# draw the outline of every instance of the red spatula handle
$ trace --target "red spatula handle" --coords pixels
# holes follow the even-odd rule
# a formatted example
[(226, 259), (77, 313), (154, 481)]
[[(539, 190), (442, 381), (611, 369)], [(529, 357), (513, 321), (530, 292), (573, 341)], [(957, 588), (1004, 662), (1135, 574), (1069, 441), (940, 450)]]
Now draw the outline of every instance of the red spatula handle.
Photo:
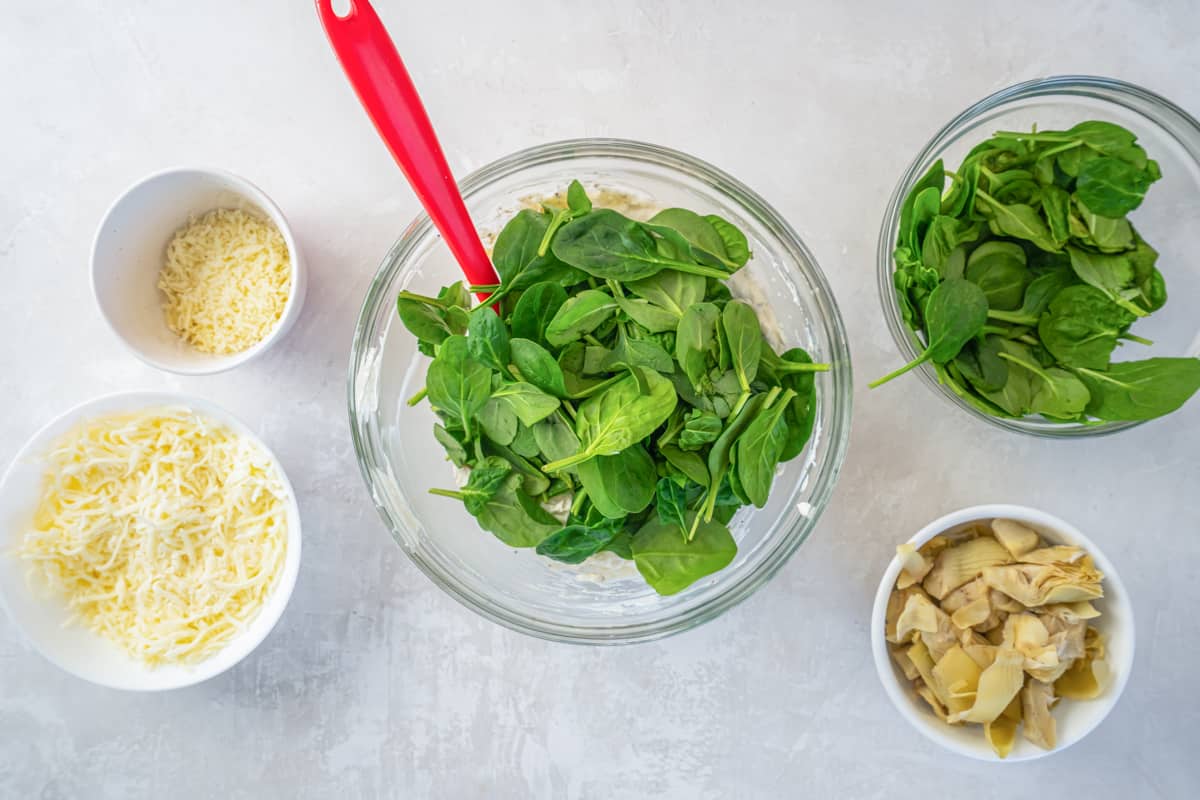
[(349, 80), (371, 120), (450, 248), (470, 283), (474, 285), (499, 284), (499, 279), (481, 244), (420, 98), (387, 32), (367, 0), (350, 0), (350, 12), (344, 17), (336, 16), (330, 0), (316, 0), (317, 9), (330, 42)]

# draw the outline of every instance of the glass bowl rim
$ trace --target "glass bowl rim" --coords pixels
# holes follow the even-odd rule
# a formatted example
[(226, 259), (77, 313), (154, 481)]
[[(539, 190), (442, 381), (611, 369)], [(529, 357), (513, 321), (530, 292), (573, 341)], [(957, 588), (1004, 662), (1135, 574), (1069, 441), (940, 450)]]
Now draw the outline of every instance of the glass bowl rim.
[[(452, 598), (484, 618), (515, 631), (551, 641), (581, 644), (618, 645), (661, 639), (712, 620), (750, 596), (774, 576), (812, 532), (831, 497), (844, 462), (849, 440), (853, 385), (848, 336), (832, 290), (814, 255), (789, 223), (759, 195), (736, 178), (702, 160), (673, 149), (634, 140), (615, 138), (579, 138), (551, 142), (523, 149), (484, 165), (457, 182), (464, 197), (523, 170), (579, 157), (624, 158), (664, 168), (699, 180), (757, 219), (790, 252), (798, 256), (796, 269), (814, 286), (813, 300), (820, 313), (813, 320), (828, 340), (831, 384), (830, 401), (829, 448), (817, 464), (807, 511), (782, 533), (751, 570), (704, 603), (663, 619), (624, 625), (575, 625), (535, 619), (493, 602), (488, 596), (462, 584), (418, 550), (397, 542), (416, 567)], [(422, 212), (405, 228), (386, 253), (367, 290), (355, 325), (347, 379), (348, 414), (356, 460), (374, 505), (394, 540), (396, 521), (376, 489), (372, 474), (376, 460), (359, 419), (358, 383), (375, 330), (374, 317), (385, 292), (420, 242), (436, 232), (428, 215)]]
[[(877, 245), (877, 287), (880, 302), (888, 328), (905, 361), (918, 357), (920, 351), (915, 345), (917, 335), (904, 324), (895, 298), (892, 251), (904, 196), (919, 176), (920, 168), (957, 133), (959, 128), (984, 114), (1017, 100), (1055, 94), (1074, 94), (1120, 105), (1146, 118), (1147, 122), (1178, 141), (1180, 128), (1185, 129), (1200, 142), (1200, 121), (1171, 101), (1143, 87), (1115, 78), (1087, 75), (1067, 74), (1027, 80), (1001, 89), (972, 104), (941, 127), (921, 149), (902, 174), (894, 189), (883, 217)], [(1011, 419), (991, 416), (971, 406), (939, 382), (931, 365), (923, 364), (913, 370), (924, 385), (945, 401), (976, 419), (1004, 430), (1050, 439), (1071, 439), (1108, 435), (1136, 427), (1149, 420), (1109, 422), (1090, 424), (1053, 423), (1034, 417)], [(1122, 99), (1141, 102), (1174, 118), (1174, 125), (1168, 125), (1160, 118), (1147, 116), (1143, 109), (1124, 103)]]

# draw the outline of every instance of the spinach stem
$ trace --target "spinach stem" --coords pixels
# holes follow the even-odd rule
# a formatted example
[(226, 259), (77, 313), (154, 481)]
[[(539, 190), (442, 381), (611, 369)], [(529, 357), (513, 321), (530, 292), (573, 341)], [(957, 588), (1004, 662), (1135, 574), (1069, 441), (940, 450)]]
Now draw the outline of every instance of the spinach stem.
[(559, 227), (566, 222), (569, 217), (571, 212), (567, 209), (562, 209), (554, 214), (540, 243), (537, 250), (537, 257), (544, 257), (549, 248), (550, 242)]
[(411, 407), (415, 406), (428, 395), (427, 387), (423, 387), (407, 400), (407, 405)]
[(925, 351), (921, 356), (898, 369), (868, 384), (868, 388), (875, 388), (909, 371), (926, 362), (929, 358), (929, 352)]
[(1035, 347), (1041, 344), (1039, 340), (1029, 334), (1023, 334), (1015, 338), (1016, 340)]
[(493, 293), (498, 291), (502, 288), (502, 284), (484, 284), (482, 285), (470, 285), (467, 287), (469, 292), (476, 293)]
[(462, 500), (466, 498), (463, 492), (458, 491), (436, 488), (430, 488), (428, 491), (429, 494)]
[(570, 417), (572, 421), (576, 419), (577, 415), (576, 409), (574, 407), (568, 400), (564, 399), (559, 401)]
[(447, 305), (439, 299), (410, 292), (406, 290), (398, 293), (397, 300), (406, 299), (441, 308), (447, 308)]
[(1120, 336), (1120, 338), (1148, 346), (1152, 346), (1155, 341), (1148, 339), (1126, 332)]
[(582, 488), (579, 491), (574, 497), (571, 507), (571, 515), (577, 515), (581, 509), (583, 504), (587, 497), (587, 493), (586, 489)]
[(1020, 325), (1032, 325), (1037, 323), (1037, 319), (1028, 315), (1024, 315), (1019, 312), (1013, 312), (989, 309), (988, 314), (989, 318)]
[(586, 343), (595, 346), (600, 347), (604, 347), (603, 343), (598, 340), (594, 335), (590, 333), (586, 333), (582, 337)]
[(832, 364), (826, 363), (791, 362), (784, 361), (780, 364), (772, 367), (773, 371), (777, 373), (784, 373), (829, 372)]

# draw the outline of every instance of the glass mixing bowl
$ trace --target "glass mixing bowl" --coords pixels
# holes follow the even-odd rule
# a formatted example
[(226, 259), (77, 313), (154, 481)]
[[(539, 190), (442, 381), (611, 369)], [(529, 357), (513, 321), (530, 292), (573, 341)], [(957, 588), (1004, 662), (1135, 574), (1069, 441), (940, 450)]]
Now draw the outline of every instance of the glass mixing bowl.
[[(1133, 332), (1156, 343), (1150, 347), (1128, 343), (1113, 356), (1115, 361), (1200, 354), (1200, 331), (1189, 300), (1200, 295), (1200, 266), (1193, 255), (1200, 223), (1200, 123), (1173, 103), (1140, 87), (1112, 79), (1086, 76), (1063, 76), (1028, 81), (997, 92), (966, 109), (941, 129), (913, 160), (892, 194), (879, 236), (876, 275), (885, 318), (905, 363), (917, 357), (925, 346), (902, 319), (892, 281), (894, 266), (892, 256), (897, 236), (901, 206), (910, 189), (936, 159), (942, 158), (948, 169), (956, 169), (971, 148), (998, 130), (1066, 129), (1089, 118), (1117, 122), (1135, 134), (1140, 145), (1160, 164), (1163, 178), (1152, 185), (1141, 207), (1129, 215), (1143, 237), (1159, 251), (1158, 267), (1164, 275), (1169, 299), (1164, 308), (1135, 323)], [(1057, 423), (1038, 417), (1003, 419), (984, 414), (938, 381), (935, 370), (927, 364), (913, 371), (932, 390), (972, 416), (1008, 430), (1048, 437), (1070, 437), (1106, 434), (1136, 426), (1140, 422)]]
[(810, 534), (830, 497), (845, 453), (849, 430), (852, 382), (846, 333), (829, 287), (809, 250), (780, 215), (738, 180), (690, 156), (652, 145), (623, 140), (591, 139), (566, 141), (525, 150), (480, 169), (460, 183), (466, 205), (487, 243), (522, 206), (561, 191), (576, 177), (591, 191), (601, 188), (629, 195), (641, 204), (646, 217), (659, 207), (678, 206), (725, 217), (747, 233), (754, 256), (743, 270), (761, 292), (756, 300), (778, 328), (776, 345), (801, 346), (832, 369), (817, 376), (817, 412), (813, 435), (805, 451), (779, 471), (766, 508), (741, 510), (730, 526), (740, 551), (731, 565), (671, 597), (658, 596), (626, 561), (600, 569), (590, 562), (572, 567), (505, 545), (480, 527), (458, 502), (428, 494), (429, 487), (453, 487), (454, 471), (431, 432), (435, 417), (426, 402), (410, 408), (405, 401), (423, 386), (429, 359), (417, 353), (416, 342), (396, 317), (395, 297), (403, 289), (429, 294), (461, 277), (460, 270), (426, 215), (417, 219), (401, 236), (385, 258), (367, 294), (355, 331), (348, 386), (350, 422), (358, 460), (374, 501), (397, 543), (435, 583), (482, 616), (524, 633), (560, 641), (606, 644), (651, 640), (684, 630), (718, 616), (764, 584)]

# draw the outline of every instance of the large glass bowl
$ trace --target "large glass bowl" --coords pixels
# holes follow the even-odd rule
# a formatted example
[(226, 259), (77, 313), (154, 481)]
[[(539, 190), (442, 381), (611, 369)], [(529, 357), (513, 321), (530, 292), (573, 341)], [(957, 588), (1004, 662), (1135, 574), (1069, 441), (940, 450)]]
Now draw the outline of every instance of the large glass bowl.
[(458, 267), (427, 216), (421, 216), (401, 236), (385, 258), (365, 300), (355, 332), (348, 388), (350, 421), (358, 460), (372, 497), (394, 538), (420, 569), (455, 598), (487, 618), (524, 633), (560, 641), (606, 644), (651, 640), (693, 627), (722, 613), (763, 585), (811, 533), (831, 494), (847, 445), (851, 399), (851, 371), (845, 330), (830, 289), (811, 254), (790, 226), (755, 193), (727, 174), (682, 153), (633, 141), (594, 139), (559, 142), (519, 152), (479, 170), (460, 182), (467, 206), (486, 243), (520, 207), (563, 190), (574, 177), (591, 189), (603, 188), (635, 197), (648, 217), (656, 208), (678, 206), (723, 216), (746, 231), (754, 256), (743, 271), (761, 293), (758, 299), (778, 327), (778, 344), (806, 347), (816, 361), (831, 362), (832, 370), (817, 376), (817, 416), (807, 450), (780, 470), (766, 508), (741, 510), (730, 526), (740, 551), (731, 565), (669, 598), (657, 595), (626, 561), (602, 571), (590, 563), (571, 567), (507, 546), (479, 527), (459, 502), (428, 494), (429, 487), (453, 487), (453, 469), (431, 433), (436, 418), (425, 403), (410, 408), (405, 401), (423, 386), (429, 360), (417, 352), (416, 342), (396, 317), (395, 298), (402, 288), (429, 294), (461, 277)]
[[(1200, 229), (1200, 123), (1173, 103), (1141, 87), (1111, 79), (1085, 76), (1062, 76), (1023, 82), (990, 95), (956, 116), (920, 151), (901, 178), (889, 202), (880, 232), (877, 254), (877, 280), (885, 319), (906, 363), (925, 349), (917, 335), (903, 321), (893, 285), (893, 258), (901, 206), (910, 189), (936, 159), (941, 158), (948, 169), (956, 169), (971, 148), (999, 130), (1063, 129), (1092, 118), (1118, 123), (1136, 134), (1139, 144), (1160, 164), (1163, 178), (1152, 185), (1143, 204), (1130, 217), (1144, 238), (1160, 252), (1158, 266), (1164, 275), (1169, 299), (1162, 309), (1134, 324), (1133, 332), (1156, 343), (1151, 347), (1127, 343), (1114, 354), (1114, 361), (1200, 354), (1200, 318), (1190, 309), (1193, 298), (1200, 297), (1200, 264), (1195, 255)], [(913, 371), (930, 388), (966, 413), (1007, 430), (1049, 437), (1072, 437), (1105, 434), (1133, 427), (1140, 422), (1058, 423), (1038, 417), (1011, 419), (996, 418), (975, 408), (939, 382), (935, 370), (926, 364)]]

